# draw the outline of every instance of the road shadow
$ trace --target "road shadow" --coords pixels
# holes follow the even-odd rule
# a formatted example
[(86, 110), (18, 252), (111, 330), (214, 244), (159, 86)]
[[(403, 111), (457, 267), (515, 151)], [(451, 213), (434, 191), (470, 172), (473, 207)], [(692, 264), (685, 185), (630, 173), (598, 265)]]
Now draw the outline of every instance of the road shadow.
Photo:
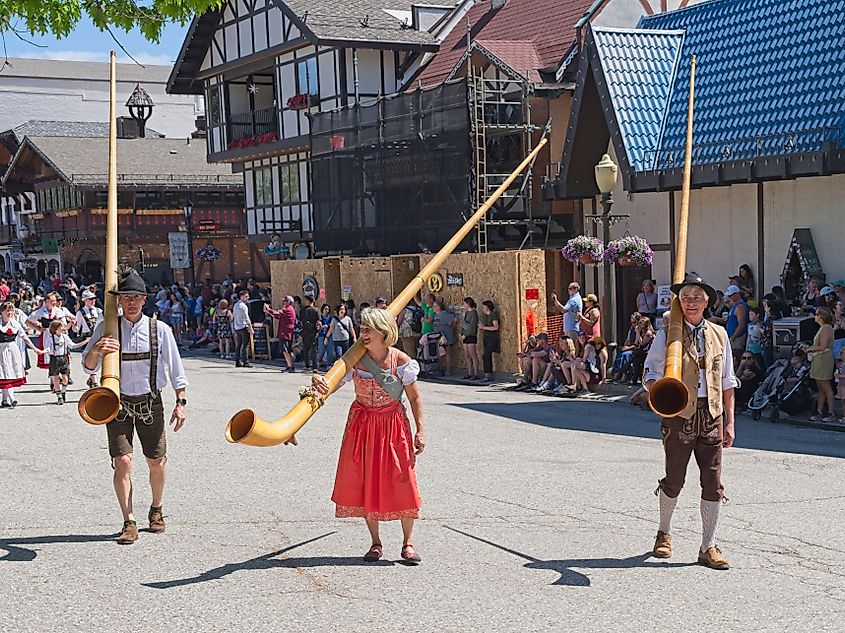
[(656, 569), (688, 567), (696, 565), (696, 563), (651, 562), (647, 560), (653, 556), (650, 551), (639, 555), (623, 558), (611, 558), (543, 560), (528, 555), (494, 542), (448, 526), (443, 526), (449, 530), (514, 555), (527, 561), (523, 566), (529, 569), (549, 570), (558, 573), (560, 577), (551, 585), (564, 586), (587, 587), (591, 586), (591, 579), (585, 574), (574, 569), (619, 569), (652, 568)]
[[(196, 576), (166, 581), (147, 583), (141, 583), (145, 587), (157, 589), (168, 589), (218, 580), (238, 571), (251, 571), (285, 567), (291, 568), (307, 566), (316, 567), (315, 561), (347, 561), (331, 557), (325, 557), (290, 559), (277, 559), (277, 557), (290, 551), (333, 535), (337, 531), (333, 531), (260, 556), (242, 562), (230, 563), (211, 569)], [(335, 562), (334, 564), (344, 564), (340, 562)], [(300, 561), (301, 565), (295, 561)], [(326, 565), (333, 564), (328, 562)]]
[[(498, 416), (530, 424), (551, 428), (660, 440), (660, 425), (657, 416), (635, 410), (627, 404), (576, 400), (542, 398), (536, 401), (522, 402), (453, 402), (448, 405), (464, 410)], [(756, 421), (744, 416), (737, 416), (736, 422), (737, 438), (735, 444), (737, 448), (841, 458), (845, 458), (845, 436), (839, 432), (777, 425), (762, 420)]]
[(0, 557), (0, 561), (25, 562), (34, 560), (37, 556), (38, 550), (22, 546), (27, 545), (43, 545), (47, 544), (103, 542), (113, 540), (117, 534), (107, 535), (59, 535), (17, 538), (0, 539), (0, 550), (6, 550), (7, 554)]

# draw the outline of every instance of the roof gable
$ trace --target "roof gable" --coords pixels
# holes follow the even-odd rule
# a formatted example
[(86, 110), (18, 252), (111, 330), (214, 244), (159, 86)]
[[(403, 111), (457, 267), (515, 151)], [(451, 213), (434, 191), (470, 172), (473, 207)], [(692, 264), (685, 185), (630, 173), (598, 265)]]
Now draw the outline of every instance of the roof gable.
[[(639, 27), (653, 29), (682, 29), (686, 32), (682, 55), (685, 60), (695, 53), (697, 58), (694, 136), (696, 148), (694, 159), (695, 164), (715, 163), (725, 160), (796, 152), (817, 151), (828, 141), (835, 141), (841, 148), (845, 108), (845, 84), (841, 79), (845, 69), (845, 0), (712, 0), (685, 9), (641, 20)], [(689, 77), (689, 64), (681, 64), (676, 75), (667, 113), (665, 130), (659, 145), (658, 168), (664, 169), (683, 165)]]
[(637, 172), (652, 168), (655, 159), (654, 148), (658, 147), (675, 78), (684, 36), (682, 31), (633, 30), (593, 28), (593, 41), (601, 67), (592, 69), (603, 76), (600, 81), (612, 106), (629, 166)]
[[(482, 40), (488, 49), (492, 42), (520, 42), (524, 52), (526, 44), (530, 44), (536, 56), (537, 66), (531, 69), (513, 68), (522, 75), (529, 71), (537, 71), (558, 65), (571, 49), (576, 37), (575, 26), (579, 19), (593, 4), (594, 0), (510, 0), (500, 9), (492, 11), (490, 0), (484, 0), (479, 2), (468, 11), (464, 20), (457, 24), (444, 39), (438, 51), (412, 83), (430, 86), (444, 82), (463, 61), (467, 47), (467, 24), (471, 40)], [(516, 58), (519, 63), (526, 61), (526, 57), (521, 55)]]

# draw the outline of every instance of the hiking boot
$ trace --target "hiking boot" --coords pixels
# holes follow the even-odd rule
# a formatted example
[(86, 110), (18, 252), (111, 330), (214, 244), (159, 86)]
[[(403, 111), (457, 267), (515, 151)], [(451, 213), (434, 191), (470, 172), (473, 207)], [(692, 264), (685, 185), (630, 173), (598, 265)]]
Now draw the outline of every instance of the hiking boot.
[(165, 530), (165, 524), (161, 507), (152, 507), (151, 505), (148, 516), (150, 532), (157, 533), (163, 533)]
[(657, 558), (670, 558), (672, 555), (671, 535), (660, 531), (658, 531), (653, 550), (653, 556)]
[(128, 520), (123, 522), (123, 527), (117, 538), (117, 544), (132, 544), (138, 539), (138, 531), (136, 522), (132, 520)]
[(711, 547), (705, 552), (699, 552), (698, 560), (698, 564), (712, 569), (721, 570), (726, 570), (730, 568), (729, 562), (722, 554), (718, 547)]

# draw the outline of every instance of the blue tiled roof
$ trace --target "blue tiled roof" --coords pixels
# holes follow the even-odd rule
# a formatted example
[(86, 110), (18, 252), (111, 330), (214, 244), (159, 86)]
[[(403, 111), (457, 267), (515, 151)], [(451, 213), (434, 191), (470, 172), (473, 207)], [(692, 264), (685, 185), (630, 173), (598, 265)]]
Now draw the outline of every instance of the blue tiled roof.
[[(674, 11), (641, 19), (638, 30), (605, 32), (600, 35), (608, 43), (605, 48), (615, 53), (604, 70), (608, 83), (615, 82), (614, 109), (618, 118), (648, 110), (647, 125), (639, 113), (633, 124), (620, 122), (626, 147), (636, 148), (630, 164), (639, 171), (644, 164), (664, 168), (681, 166), (685, 141), (690, 57), (697, 54), (694, 163), (703, 164), (748, 157), (818, 150), (826, 140), (844, 146), (845, 98), (845, 0), (712, 0)], [(666, 77), (665, 62), (645, 76), (643, 47), (654, 39), (653, 30), (685, 32), (667, 108), (659, 116), (666, 118), (657, 142), (653, 142), (658, 100), (652, 92), (662, 92)]]
[(616, 120), (620, 129), (629, 163), (637, 171), (651, 168), (647, 161), (654, 158), (652, 150), (658, 145), (663, 128), (666, 110), (674, 81), (679, 54), (683, 41), (683, 31), (611, 29), (593, 28), (593, 35), (608, 90), (612, 99)]

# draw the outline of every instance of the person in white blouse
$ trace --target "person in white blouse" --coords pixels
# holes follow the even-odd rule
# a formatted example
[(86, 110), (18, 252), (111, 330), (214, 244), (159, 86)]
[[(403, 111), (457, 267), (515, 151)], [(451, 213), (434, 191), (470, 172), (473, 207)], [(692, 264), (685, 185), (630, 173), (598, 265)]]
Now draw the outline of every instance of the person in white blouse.
[[(336, 517), (361, 517), (365, 519), (371, 538), (371, 547), (364, 557), (364, 561), (375, 562), (382, 557), (383, 551), (379, 530), (380, 521), (401, 520), (403, 543), (400, 555), (405, 563), (415, 565), (422, 561), (412, 543), (413, 528), (421, 503), (415, 472), (416, 459), (425, 449), (422, 400), (416, 383), (419, 371), (418, 363), (393, 346), (399, 337), (395, 320), (385, 309), (367, 308), (362, 311), (360, 337), (366, 349), (366, 354), (339, 385), (353, 380), (356, 398), (351, 407), (341, 447), (332, 499), (336, 503)], [(322, 396), (329, 395), (329, 387), (322, 376), (314, 375), (311, 386)], [(416, 433), (412, 435), (408, 416), (403, 401), (403, 395), (408, 398), (416, 426)], [(296, 444), (295, 437), (289, 443)]]
[[(729, 569), (729, 564), (715, 543), (716, 529), (724, 496), (721, 480), (722, 449), (732, 447), (734, 440), (734, 388), (738, 386), (733, 367), (730, 342), (725, 329), (705, 319), (705, 311), (717, 301), (716, 290), (691, 273), (683, 283), (672, 285), (672, 292), (678, 295), (685, 322), (682, 343), (682, 379), (691, 396), (687, 407), (676, 417), (662, 419), (661, 427), (665, 457), (665, 477), (660, 480), (658, 490), (660, 522), (653, 552), (657, 558), (669, 558), (672, 554), (671, 519), (684, 482), (689, 460), (694, 452), (700, 472), (701, 496), (702, 541), (698, 557), (698, 564), (714, 569)], [(645, 361), (644, 385), (647, 390), (664, 375), (667, 328), (662, 328), (656, 336)]]
[[(40, 333), (40, 338), (36, 343), (36, 347), (43, 348), (43, 337), (50, 325), (55, 320), (60, 320), (66, 323), (66, 316), (65, 312), (57, 307), (57, 302), (59, 298), (58, 293), (50, 292), (45, 295), (42, 305), (30, 314), (27, 320), (28, 325), (29, 325)], [(49, 369), (49, 355), (40, 355), (37, 364), (38, 368)]]
[(137, 540), (138, 532), (132, 505), (132, 486), (130, 477), (132, 464), (133, 435), (136, 430), (150, 470), (152, 501), (148, 516), (150, 531), (157, 534), (165, 531), (162, 507), (165, 479), (166, 444), (164, 415), (161, 391), (167, 387), (168, 378), (176, 394), (176, 405), (169, 419), (176, 432), (185, 424), (186, 389), (188, 382), (171, 328), (142, 314), (147, 295), (144, 281), (133, 269), (122, 271), (116, 292), (123, 316), (119, 320), (120, 340), (103, 336), (103, 321), (97, 325), (83, 355), (83, 368), (87, 374), (96, 374), (101, 370), (102, 354), (118, 351), (121, 355), (121, 409), (116, 419), (107, 424), (109, 451), (114, 465), (114, 485), (124, 522), (117, 543), (130, 544)]

